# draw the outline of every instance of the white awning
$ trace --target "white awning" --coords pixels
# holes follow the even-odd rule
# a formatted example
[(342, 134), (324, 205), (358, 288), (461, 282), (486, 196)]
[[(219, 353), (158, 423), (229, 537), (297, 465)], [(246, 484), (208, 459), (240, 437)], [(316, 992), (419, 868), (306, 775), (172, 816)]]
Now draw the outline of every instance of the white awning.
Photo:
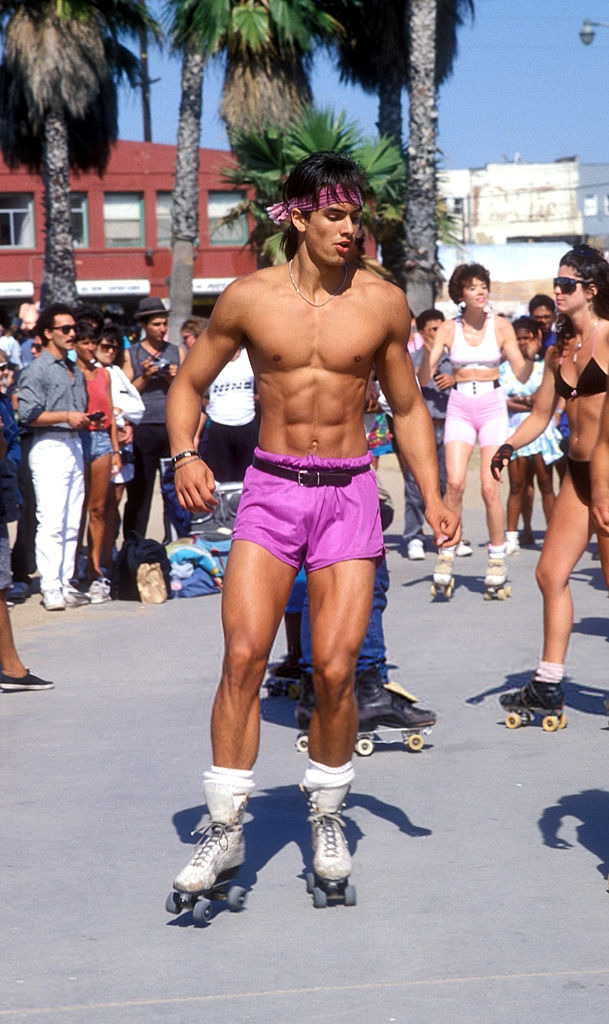
[(229, 278), (194, 278), (192, 282), (192, 289), (193, 295), (203, 295), (216, 296), (222, 293), (227, 286), (235, 280), (234, 276)]
[(95, 296), (150, 296), (150, 282), (146, 279), (111, 279), (101, 280), (81, 280), (76, 282), (77, 294), (84, 297)]
[(0, 298), (32, 298), (34, 294), (34, 284), (29, 281), (21, 281), (19, 282), (0, 282)]

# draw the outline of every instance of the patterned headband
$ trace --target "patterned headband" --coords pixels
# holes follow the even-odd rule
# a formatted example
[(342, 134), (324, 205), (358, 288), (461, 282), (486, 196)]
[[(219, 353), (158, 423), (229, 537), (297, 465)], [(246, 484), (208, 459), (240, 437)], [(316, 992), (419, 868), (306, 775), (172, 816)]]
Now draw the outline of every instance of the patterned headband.
[(289, 219), (292, 211), (297, 208), (303, 212), (311, 212), (338, 203), (351, 203), (361, 208), (363, 204), (361, 194), (358, 188), (350, 189), (340, 184), (334, 187), (323, 187), (320, 191), (317, 199), (312, 195), (292, 198), (286, 201), (282, 201), (266, 208), (269, 216), (276, 225), (280, 225)]

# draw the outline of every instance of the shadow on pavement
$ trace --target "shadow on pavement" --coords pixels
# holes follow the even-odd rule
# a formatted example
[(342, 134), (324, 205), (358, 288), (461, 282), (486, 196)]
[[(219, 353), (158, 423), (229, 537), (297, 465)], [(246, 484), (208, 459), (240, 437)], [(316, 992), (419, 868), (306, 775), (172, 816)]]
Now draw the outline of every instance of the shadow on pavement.
[(560, 837), (559, 833), (565, 818), (576, 818), (580, 823), (576, 828), (578, 843), (599, 859), (598, 870), (605, 878), (609, 870), (609, 792), (598, 789), (593, 789), (561, 797), (554, 806), (545, 809), (538, 822), (544, 845), (557, 850), (567, 850), (573, 848), (573, 844)]

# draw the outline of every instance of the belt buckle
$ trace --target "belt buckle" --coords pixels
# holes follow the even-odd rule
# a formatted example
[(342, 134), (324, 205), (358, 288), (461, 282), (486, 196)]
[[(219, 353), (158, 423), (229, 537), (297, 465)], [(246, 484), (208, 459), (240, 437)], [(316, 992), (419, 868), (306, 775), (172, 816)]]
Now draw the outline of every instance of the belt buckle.
[(308, 487), (316, 487), (320, 486), (320, 476), (319, 471), (304, 470), (300, 469), (298, 473), (297, 481), (299, 486)]

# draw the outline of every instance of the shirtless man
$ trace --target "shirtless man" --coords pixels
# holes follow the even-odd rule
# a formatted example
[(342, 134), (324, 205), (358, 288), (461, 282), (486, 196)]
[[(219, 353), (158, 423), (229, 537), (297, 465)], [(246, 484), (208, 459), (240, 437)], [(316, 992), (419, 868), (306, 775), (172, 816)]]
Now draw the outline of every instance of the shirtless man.
[(311, 810), (315, 873), (322, 879), (346, 879), (352, 862), (337, 818), (353, 780), (352, 756), (359, 721), (353, 678), (357, 655), (369, 621), (376, 559), (384, 557), (377, 486), (366, 445), (363, 418), (367, 382), (373, 362), (393, 411), (397, 441), (414, 473), (426, 502), (426, 514), (437, 543), (456, 543), (460, 530), (458, 517), (445, 507), (440, 496), (433, 429), (404, 346), (411, 323), (405, 293), (370, 273), (347, 264), (361, 213), (361, 173), (355, 164), (342, 154), (316, 153), (299, 163), (284, 185), (284, 201), (268, 211), (276, 223), (291, 221), (284, 239), (289, 264), (263, 269), (230, 285), (218, 300), (208, 327), (189, 353), (169, 392), (167, 415), (178, 500), (192, 513), (214, 507), (214, 477), (194, 449), (193, 439), (199, 420), (201, 394), (242, 345), (246, 348), (257, 380), (262, 416), (254, 463), (247, 471), (224, 582), (222, 603), (225, 650), (222, 676), (212, 711), (213, 766), (205, 774), (204, 793), (211, 820), (189, 864), (174, 881), (177, 891), (195, 893), (209, 889), (218, 876), (244, 862), (242, 820), (259, 746), (259, 693), (269, 654), (296, 575), (304, 562), (308, 582), (316, 707), (309, 730), (309, 761), (302, 785)]

